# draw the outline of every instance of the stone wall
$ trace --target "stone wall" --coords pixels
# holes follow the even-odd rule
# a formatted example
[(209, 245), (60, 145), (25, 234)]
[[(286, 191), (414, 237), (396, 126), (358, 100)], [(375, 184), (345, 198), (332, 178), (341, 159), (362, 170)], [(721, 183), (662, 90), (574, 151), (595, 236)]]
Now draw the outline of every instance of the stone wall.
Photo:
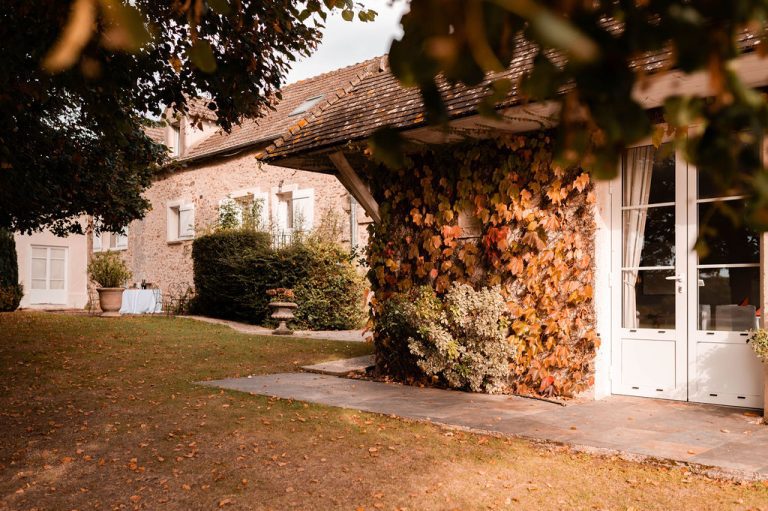
[[(350, 244), (350, 196), (335, 176), (308, 172), (260, 164), (249, 151), (229, 158), (214, 160), (176, 172), (156, 182), (145, 194), (152, 204), (152, 208), (143, 220), (132, 222), (129, 227), (127, 247), (122, 253), (133, 275), (132, 282), (139, 284), (143, 280), (159, 286), (165, 293), (171, 285), (184, 286), (193, 284), (193, 275), (191, 254), (192, 240), (174, 241), (168, 239), (168, 204), (176, 200), (195, 205), (195, 234), (199, 235), (213, 229), (217, 223), (219, 203), (231, 193), (246, 189), (257, 189), (268, 194), (267, 215), (273, 212), (273, 201), (277, 200), (277, 193), (294, 189), (314, 189), (314, 225), (318, 226), (324, 211), (331, 210), (335, 212), (342, 228), (342, 243)], [(366, 228), (370, 220), (357, 204), (358, 246), (364, 246), (368, 237)]]

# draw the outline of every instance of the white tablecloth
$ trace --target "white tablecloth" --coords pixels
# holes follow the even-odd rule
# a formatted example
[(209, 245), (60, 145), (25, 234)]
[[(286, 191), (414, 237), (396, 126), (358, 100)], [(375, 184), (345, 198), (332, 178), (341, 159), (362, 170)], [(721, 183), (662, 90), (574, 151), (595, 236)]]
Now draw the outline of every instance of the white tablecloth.
[(160, 313), (162, 310), (162, 300), (160, 290), (156, 289), (127, 289), (123, 292), (122, 305), (120, 311), (121, 314), (145, 314)]

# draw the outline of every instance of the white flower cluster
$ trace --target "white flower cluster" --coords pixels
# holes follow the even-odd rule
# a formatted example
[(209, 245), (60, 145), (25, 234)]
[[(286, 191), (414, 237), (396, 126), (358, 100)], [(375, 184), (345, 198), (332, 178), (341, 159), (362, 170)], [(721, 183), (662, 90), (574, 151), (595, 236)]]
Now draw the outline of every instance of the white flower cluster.
[(454, 284), (446, 294), (441, 305), (430, 289), (431, 296), (422, 290), (407, 312), (419, 322), (415, 324), (417, 335), (408, 339), (409, 350), (417, 357), (418, 367), (428, 375), (441, 377), (453, 388), (469, 389), (476, 392), (498, 393), (503, 391), (510, 374), (510, 365), (516, 355), (515, 345), (508, 340), (508, 330), (505, 301), (498, 288), (484, 288), (476, 291), (468, 284)]
[(751, 330), (749, 341), (754, 352), (761, 361), (768, 364), (768, 330), (760, 328), (761, 329)]

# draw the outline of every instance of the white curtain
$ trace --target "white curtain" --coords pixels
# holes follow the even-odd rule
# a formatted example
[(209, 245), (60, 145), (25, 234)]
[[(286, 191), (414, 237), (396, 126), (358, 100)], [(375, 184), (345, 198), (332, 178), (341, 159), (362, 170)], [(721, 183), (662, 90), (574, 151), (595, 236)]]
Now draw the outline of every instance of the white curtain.
[[(635, 285), (638, 277), (638, 272), (644, 240), (645, 227), (648, 210), (644, 207), (624, 210), (623, 215), (623, 255), (622, 266), (630, 269), (622, 272), (623, 314), (623, 327), (628, 328), (637, 328), (639, 324), (637, 312)], [(624, 165), (623, 182), (623, 206), (639, 206), (648, 204), (650, 192), (655, 151), (652, 145), (627, 149)]]

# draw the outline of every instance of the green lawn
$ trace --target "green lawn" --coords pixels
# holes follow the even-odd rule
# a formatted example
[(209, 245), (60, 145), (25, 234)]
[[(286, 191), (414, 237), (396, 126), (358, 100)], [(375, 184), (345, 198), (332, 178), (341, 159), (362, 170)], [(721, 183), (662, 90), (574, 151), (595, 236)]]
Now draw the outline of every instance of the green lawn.
[(40, 313), (13, 313), (0, 317), (0, 509), (305, 509), (636, 509), (768, 509), (768, 487), (762, 483), (739, 484), (710, 480), (679, 469), (670, 469), (578, 454), (559, 448), (538, 447), (519, 440), (506, 440), (456, 432), (383, 416), (215, 390), (194, 385), (197, 380), (296, 370), (298, 365), (370, 353), (369, 345), (243, 335), (225, 327), (181, 319), (153, 318), (108, 319)]

